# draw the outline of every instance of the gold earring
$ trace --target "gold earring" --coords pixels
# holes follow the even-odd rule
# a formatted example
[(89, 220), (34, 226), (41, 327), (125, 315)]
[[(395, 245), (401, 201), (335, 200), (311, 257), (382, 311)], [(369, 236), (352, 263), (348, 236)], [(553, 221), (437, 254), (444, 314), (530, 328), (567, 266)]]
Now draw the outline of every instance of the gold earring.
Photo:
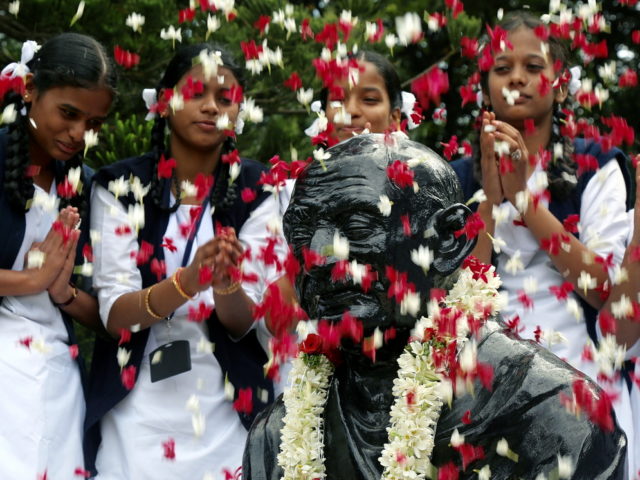
[(25, 101), (28, 101), (30, 99), (30, 95), (27, 93), (25, 93), (24, 98)]

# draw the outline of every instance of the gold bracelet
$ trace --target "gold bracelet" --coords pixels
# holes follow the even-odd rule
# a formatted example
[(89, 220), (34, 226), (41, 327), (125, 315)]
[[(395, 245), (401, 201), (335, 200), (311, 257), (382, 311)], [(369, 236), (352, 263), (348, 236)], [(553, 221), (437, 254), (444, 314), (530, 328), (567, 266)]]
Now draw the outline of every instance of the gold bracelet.
[(164, 318), (163, 316), (159, 315), (154, 311), (153, 310), (150, 305), (150, 296), (152, 289), (156, 286), (155, 284), (148, 288), (148, 289), (145, 295), (145, 307), (148, 314), (152, 317), (156, 319), (160, 319)]
[(240, 281), (236, 281), (231, 283), (228, 287), (222, 289), (218, 289), (214, 288), (213, 290), (215, 294), (220, 295), (228, 295), (234, 293), (240, 289), (241, 287), (241, 283)]
[(172, 283), (177, 291), (185, 300), (189, 300), (194, 299), (195, 295), (190, 296), (186, 292), (181, 285), (180, 281), (180, 277), (181, 273), (184, 269), (184, 267), (179, 267), (174, 273), (171, 278)]

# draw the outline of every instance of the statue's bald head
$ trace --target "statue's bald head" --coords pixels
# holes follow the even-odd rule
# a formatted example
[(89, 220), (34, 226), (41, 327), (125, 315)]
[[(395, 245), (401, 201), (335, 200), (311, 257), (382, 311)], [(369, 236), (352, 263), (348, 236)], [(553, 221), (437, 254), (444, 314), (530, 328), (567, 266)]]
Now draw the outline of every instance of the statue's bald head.
[[(287, 240), (301, 261), (304, 246), (319, 253), (327, 253), (336, 233), (349, 241), (349, 260), (368, 265), (377, 273), (378, 279), (366, 294), (349, 280), (348, 285), (331, 282), (330, 270), (336, 259), (330, 256), (327, 267), (314, 269), (304, 274), (297, 284), (303, 305), (310, 315), (330, 319), (347, 309), (362, 319), (377, 317), (377, 322), (388, 325), (398, 324), (398, 317), (394, 302), (387, 297), (388, 281), (385, 272), (387, 266), (407, 274), (424, 298), (432, 285), (434, 275), (448, 275), (463, 260), (459, 252), (467, 253), (466, 240), (455, 238), (452, 229), (461, 229), (469, 209), (457, 203), (462, 197), (460, 186), (452, 169), (437, 154), (420, 144), (394, 135), (388, 142), (383, 135), (362, 135), (339, 144), (328, 151), (332, 155), (323, 163), (315, 162), (308, 166), (298, 179), (293, 197), (285, 216), (284, 227)], [(426, 276), (421, 268), (411, 262), (410, 251), (418, 249), (420, 245), (429, 247), (436, 255), (432, 270)], [(400, 187), (398, 177), (387, 171), (395, 166), (413, 173), (413, 184)], [(385, 196), (391, 203), (390, 211), (384, 211)], [(322, 297), (329, 295), (334, 299), (330, 302)], [(407, 221), (412, 233), (406, 232)]]

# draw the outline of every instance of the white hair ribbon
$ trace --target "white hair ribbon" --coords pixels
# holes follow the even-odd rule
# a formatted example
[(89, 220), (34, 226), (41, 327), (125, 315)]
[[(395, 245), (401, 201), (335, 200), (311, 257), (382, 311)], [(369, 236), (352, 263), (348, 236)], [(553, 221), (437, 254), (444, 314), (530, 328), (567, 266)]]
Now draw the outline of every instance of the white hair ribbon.
[(31, 71), (27, 65), (27, 63), (31, 61), (35, 54), (40, 48), (36, 41), (29, 40), (24, 42), (22, 46), (21, 57), (20, 62), (13, 62), (4, 67), (1, 72), (0, 76), (12, 78), (19, 77), (23, 77)]
[(150, 88), (152, 89), (143, 89), (142, 93), (142, 97), (145, 103), (148, 112), (145, 118), (147, 121), (156, 118), (156, 113), (151, 111), (151, 109), (157, 102), (157, 93), (156, 89)]

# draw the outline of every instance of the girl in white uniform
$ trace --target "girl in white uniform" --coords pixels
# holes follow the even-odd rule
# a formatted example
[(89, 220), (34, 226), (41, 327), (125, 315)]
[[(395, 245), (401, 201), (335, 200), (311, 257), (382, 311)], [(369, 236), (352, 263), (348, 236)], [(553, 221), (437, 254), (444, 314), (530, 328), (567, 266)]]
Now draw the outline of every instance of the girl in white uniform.
[(2, 225), (0, 281), (0, 479), (69, 479), (83, 472), (82, 429), (85, 407), (80, 371), (76, 361), (77, 345), (73, 345), (71, 317), (89, 326), (101, 329), (96, 299), (70, 283), (80, 236), (79, 225), (80, 213), (86, 213), (88, 202), (82, 193), (81, 183), (88, 181), (82, 165), (85, 132), (96, 133), (107, 115), (114, 96), (115, 72), (102, 47), (92, 38), (77, 34), (62, 34), (51, 39), (38, 50), (34, 41), (23, 45), (23, 60), (4, 69), (0, 81), (18, 87), (5, 96), (5, 104), (12, 104), (17, 115), (7, 129), (0, 131), (0, 221)]
[[(613, 285), (611, 293), (603, 309), (616, 319), (616, 339), (619, 344), (627, 347), (626, 359), (635, 363), (631, 380), (631, 397), (633, 425), (635, 437), (635, 451), (629, 451), (628, 456), (640, 460), (640, 320), (639, 316), (640, 292), (640, 164), (636, 168), (636, 187), (635, 208), (628, 212), (630, 226), (627, 244), (628, 245), (621, 268), (626, 271), (626, 275), (617, 283)], [(634, 480), (640, 479), (640, 464), (636, 463), (636, 470), (631, 477)], [(621, 308), (626, 303), (632, 308), (628, 309)], [(626, 297), (626, 301), (621, 298)]]
[[(202, 44), (184, 47), (176, 53), (158, 87), (158, 114), (153, 132), (153, 152), (112, 165), (98, 173), (92, 197), (92, 228), (100, 232), (101, 242), (95, 246), (94, 286), (98, 293), (102, 320), (113, 337), (120, 340), (121, 348), (113, 340), (110, 353), (92, 373), (87, 426), (91, 432), (97, 425), (102, 440), (88, 446), (88, 465), (93, 466), (93, 451), (98, 480), (223, 478), (223, 471), (234, 473), (241, 464), (248, 423), (242, 423), (238, 412), (253, 410), (266, 402), (266, 390), (253, 388), (253, 396), (237, 386), (219, 356), (225, 337), (246, 340), (256, 328), (262, 336), (269, 334), (262, 321), (255, 325), (251, 309), (260, 301), (268, 284), (278, 279), (276, 264), (267, 260), (269, 248), (276, 257), (283, 261), (286, 247), (278, 232), (271, 233), (269, 227), (279, 215), (276, 200), (256, 183), (266, 168), (253, 161), (236, 158), (229, 133), (239, 114), (241, 71), (221, 47)], [(167, 104), (168, 93), (182, 96), (184, 105)], [(254, 200), (244, 201), (239, 194), (247, 188), (255, 192)], [(139, 207), (145, 211), (144, 220), (131, 213)], [(154, 250), (144, 260), (144, 241)], [(218, 331), (210, 320), (211, 311), (217, 316)], [(118, 181), (133, 193), (118, 192)], [(164, 137), (166, 125), (170, 131), (166, 150)], [(170, 158), (176, 163), (164, 171)], [(100, 366), (109, 361), (115, 369)], [(187, 347), (174, 350), (179, 343)]]
[[(568, 94), (567, 76), (561, 77), (562, 70), (554, 70), (554, 62), (560, 62), (566, 71), (566, 53), (560, 41), (552, 36), (544, 43), (533, 30), (544, 24), (530, 13), (516, 12), (505, 17), (500, 26), (506, 36), (492, 39), (492, 45), (502, 45), (493, 53), (493, 64), (481, 77), (484, 104), (489, 110), (482, 114), (479, 159), (465, 158), (452, 163), (464, 186), (477, 177), (486, 197), (476, 210), (484, 223), (473, 254), (485, 263), (491, 263), (493, 250), (497, 253), (497, 270), (509, 295), (509, 304), (502, 314), (524, 338), (536, 339), (574, 367), (597, 379), (597, 364), (582, 357), (589, 338), (585, 324), (585, 315), (576, 295), (597, 310), (604, 303), (595, 287), (610, 282), (607, 269), (593, 259), (597, 255), (605, 259), (611, 253), (615, 262), (622, 261), (626, 231), (626, 186), (618, 160), (627, 160), (619, 150), (604, 151), (596, 142), (580, 139), (573, 141), (561, 132), (561, 107)], [(617, 395), (614, 406), (618, 422), (626, 434), (630, 453), (634, 442), (629, 393), (623, 380), (600, 383), (606, 390)], [(601, 166), (597, 173), (577, 175), (577, 164), (572, 155), (573, 151), (594, 155)], [(579, 204), (580, 237), (573, 235), (553, 212), (565, 211)], [(555, 158), (544, 167), (541, 161), (531, 162), (530, 157), (546, 150)], [(634, 471), (634, 458), (629, 454), (629, 473)], [(548, 185), (551, 201), (541, 195)], [(550, 81), (548, 89), (542, 84)]]

